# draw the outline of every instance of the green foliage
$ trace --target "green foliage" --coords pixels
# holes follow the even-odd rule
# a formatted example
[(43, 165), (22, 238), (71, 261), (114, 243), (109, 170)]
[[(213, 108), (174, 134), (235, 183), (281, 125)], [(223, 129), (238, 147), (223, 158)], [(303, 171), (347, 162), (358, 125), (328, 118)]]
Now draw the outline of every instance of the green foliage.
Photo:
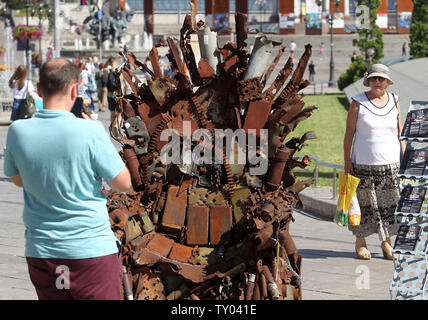
[(417, 58), (428, 57), (428, 2), (425, 0), (413, 0), (414, 6), (412, 16), (412, 20), (410, 30), (410, 54), (413, 58)]
[(369, 20), (370, 28), (358, 28), (359, 39), (353, 39), (353, 45), (359, 47), (360, 54), (350, 66), (347, 71), (340, 76), (338, 80), (338, 86), (341, 91), (347, 86), (360, 79), (372, 64), (377, 63), (384, 57), (383, 50), (384, 46), (383, 39), (383, 35), (376, 23), (377, 15), (377, 8), (380, 6), (381, 0), (359, 0), (357, 5), (365, 5), (370, 9), (369, 14)]
[(25, 8), (25, 0), (8, 0), (6, 1), (7, 7), (8, 7), (14, 10), (23, 9)]
[[(318, 139), (307, 141), (307, 146), (297, 153), (299, 155), (314, 155), (321, 161), (342, 165), (344, 164), (343, 141), (346, 127), (347, 109), (349, 106), (345, 93), (338, 94), (306, 95), (303, 99), (306, 105), (315, 105), (318, 109), (306, 120), (301, 122), (296, 128), (286, 139), (287, 140), (296, 137), (300, 138), (303, 134), (309, 131), (314, 131)], [(319, 186), (323, 186), (332, 187), (333, 169), (321, 166), (319, 168)], [(316, 164), (312, 162), (305, 172), (296, 170), (296, 177), (300, 180), (308, 179), (313, 177), (313, 170)]]
[(337, 82), (338, 86), (339, 89), (342, 90), (349, 85), (357, 81), (364, 76), (364, 74), (368, 69), (370, 65), (370, 63), (366, 62), (361, 56), (357, 56), (355, 60), (343, 74), (341, 74)]

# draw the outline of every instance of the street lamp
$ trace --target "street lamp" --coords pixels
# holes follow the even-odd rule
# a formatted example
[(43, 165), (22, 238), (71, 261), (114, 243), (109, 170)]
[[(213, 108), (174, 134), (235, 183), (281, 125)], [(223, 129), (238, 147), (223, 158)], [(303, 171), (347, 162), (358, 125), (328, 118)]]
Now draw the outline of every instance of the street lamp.
[(330, 34), (330, 44), (331, 48), (330, 65), (330, 72), (328, 84), (329, 87), (335, 87), (336, 83), (334, 73), (334, 69), (333, 50), (333, 45), (334, 47), (333, 40), (333, 27), (334, 13), (337, 11), (340, 4), (341, 0), (335, 0), (335, 11), (333, 9), (333, 13), (329, 14)]

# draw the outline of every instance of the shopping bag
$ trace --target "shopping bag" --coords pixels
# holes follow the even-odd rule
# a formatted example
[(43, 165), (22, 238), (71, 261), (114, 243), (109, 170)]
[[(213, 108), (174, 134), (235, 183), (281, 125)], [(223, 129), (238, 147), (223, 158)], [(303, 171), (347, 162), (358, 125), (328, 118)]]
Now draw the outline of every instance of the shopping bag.
[(334, 218), (334, 222), (339, 225), (342, 226), (347, 226), (348, 224), (348, 217), (347, 213), (345, 214), (345, 207), (346, 185), (347, 181), (345, 173), (339, 172), (339, 195), (337, 203), (336, 213)]
[[(358, 186), (360, 179), (349, 174), (345, 175), (344, 172), (339, 172), (339, 196), (337, 204), (336, 214), (334, 220), (337, 224), (342, 226), (353, 225), (359, 225), (360, 218), (358, 220), (358, 212), (360, 217), (361, 215), (356, 194), (356, 190)], [(352, 204), (352, 215), (351, 217), (352, 221), (348, 220), (350, 219), (349, 212)]]
[(356, 192), (354, 192), (348, 212), (348, 224), (352, 226), (356, 226), (360, 225), (361, 219), (361, 212), (357, 197)]

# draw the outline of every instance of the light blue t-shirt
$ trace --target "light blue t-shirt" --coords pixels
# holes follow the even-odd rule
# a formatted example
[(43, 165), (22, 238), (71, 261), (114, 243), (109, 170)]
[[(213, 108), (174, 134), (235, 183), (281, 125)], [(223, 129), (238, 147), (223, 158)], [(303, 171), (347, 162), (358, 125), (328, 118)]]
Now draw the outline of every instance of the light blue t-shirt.
[(5, 174), (10, 177), (20, 174), (23, 182), (24, 202), (23, 219), (25, 227), (26, 246), (25, 253), (26, 257), (47, 258), (80, 259), (98, 257), (118, 253), (116, 239), (110, 225), (106, 204), (106, 200), (101, 188), (103, 178), (108, 181), (114, 178), (123, 170), (125, 165), (112, 143), (106, 131), (96, 122), (75, 117), (72, 113), (66, 111), (48, 110), (40, 110), (34, 118), (16, 121), (10, 126), (7, 137), (7, 144), (4, 167)]

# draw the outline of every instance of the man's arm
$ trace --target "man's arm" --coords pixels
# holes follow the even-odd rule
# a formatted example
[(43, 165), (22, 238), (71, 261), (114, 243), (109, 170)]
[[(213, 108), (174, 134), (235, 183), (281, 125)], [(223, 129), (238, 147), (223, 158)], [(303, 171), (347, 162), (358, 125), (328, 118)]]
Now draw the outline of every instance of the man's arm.
[(23, 187), (23, 183), (21, 178), (19, 174), (18, 175), (11, 177), (10, 178), (10, 179), (15, 185), (19, 187)]
[(119, 192), (124, 192), (128, 194), (134, 194), (135, 192), (132, 185), (130, 173), (127, 167), (125, 166), (123, 170), (114, 178), (106, 182), (108, 183), (108, 184), (114, 191)]

